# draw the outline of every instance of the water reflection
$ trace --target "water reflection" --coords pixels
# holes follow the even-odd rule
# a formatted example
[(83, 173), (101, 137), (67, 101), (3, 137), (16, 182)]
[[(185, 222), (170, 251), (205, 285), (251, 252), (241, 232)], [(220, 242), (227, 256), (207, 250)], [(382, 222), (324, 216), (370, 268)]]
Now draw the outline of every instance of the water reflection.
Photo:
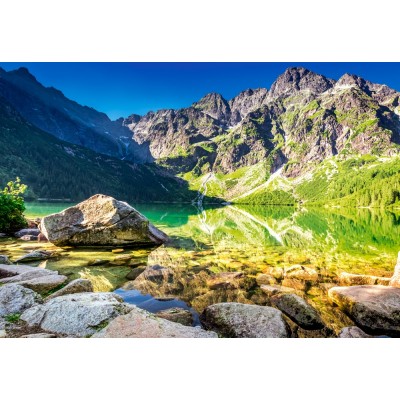
[[(7, 254), (13, 259), (34, 248), (47, 248), (59, 251), (58, 257), (47, 261), (42, 267), (58, 270), (72, 279), (79, 277), (90, 279), (98, 291), (116, 291), (129, 301), (149, 310), (172, 305), (159, 303), (156, 297), (173, 297), (181, 301), (180, 306), (200, 312), (209, 304), (227, 301), (236, 301), (244, 303), (268, 304), (268, 300), (260, 290), (259, 275), (264, 274), (269, 283), (281, 285), (292, 285), (294, 290), (308, 297), (309, 301), (319, 309), (326, 321), (336, 328), (350, 322), (327, 302), (327, 290), (338, 283), (338, 276), (342, 271), (388, 277), (392, 275), (397, 253), (400, 248), (400, 214), (396, 211), (361, 209), (339, 209), (247, 206), (235, 205), (199, 210), (192, 205), (136, 204), (135, 207), (169, 235), (170, 242), (154, 250), (127, 250), (122, 254), (131, 256), (120, 261), (109, 249), (84, 250), (68, 249), (62, 251), (49, 244), (23, 243), (14, 239), (1, 241), (1, 254)], [(302, 283), (282, 277), (282, 271), (295, 264), (301, 264), (315, 271), (319, 277), (314, 282)], [(163, 273), (165, 277), (155, 282), (144, 279), (132, 280), (132, 270), (146, 266), (159, 265), (166, 269)], [(27, 213), (34, 217), (39, 208), (29, 205)], [(47, 213), (60, 211), (60, 205), (44, 208)], [(104, 264), (96, 266), (88, 264), (97, 259), (105, 260)]]

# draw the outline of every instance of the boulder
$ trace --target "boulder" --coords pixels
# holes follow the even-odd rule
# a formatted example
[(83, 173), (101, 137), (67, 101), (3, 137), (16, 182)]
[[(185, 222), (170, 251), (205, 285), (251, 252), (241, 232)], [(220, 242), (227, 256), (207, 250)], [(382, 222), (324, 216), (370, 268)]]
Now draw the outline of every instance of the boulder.
[(8, 284), (0, 287), (0, 316), (6, 316), (12, 314), (17, 314), (21, 313), (35, 305), (41, 301), (41, 297), (36, 293), (32, 290), (17, 284)]
[(19, 258), (15, 261), (16, 263), (23, 262), (28, 262), (41, 260), (45, 260), (51, 258), (52, 254), (52, 252), (48, 252), (43, 250), (35, 250)]
[(0, 264), (10, 265), (13, 263), (9, 260), (8, 256), (4, 255), (0, 255)]
[(281, 311), (271, 307), (236, 303), (221, 303), (208, 306), (199, 317), (205, 328), (212, 329), (224, 337), (247, 338), (274, 338), (289, 337), (290, 333)]
[(116, 318), (112, 321), (102, 330), (94, 335), (95, 338), (216, 338), (217, 334), (214, 332), (206, 331), (198, 327), (192, 327), (186, 326), (160, 318), (146, 311), (133, 306), (133, 308), (129, 314), (123, 315)]
[(48, 294), (51, 290), (55, 289), (67, 281), (67, 277), (62, 275), (55, 274), (52, 274), (18, 282), (18, 284), (27, 288), (31, 289), (40, 294), (44, 295)]
[[(13, 277), (28, 272), (34, 272), (39, 270), (39, 268), (25, 265), (10, 265), (0, 264), (0, 279), (4, 278)], [(55, 270), (54, 273), (58, 273)]]
[(386, 278), (369, 275), (358, 274), (354, 274), (343, 272), (339, 276), (339, 283), (344, 286), (359, 285), (372, 285), (379, 284), (383, 285), (388, 286), (390, 282), (390, 278)]
[(339, 333), (338, 337), (341, 338), (370, 338), (374, 337), (367, 334), (359, 328), (355, 326), (350, 326), (352, 327), (346, 327), (342, 329)]
[(182, 324), (182, 325), (191, 326), (193, 325), (193, 317), (192, 313), (188, 310), (182, 308), (176, 307), (172, 308), (171, 308), (164, 310), (158, 311), (156, 314), (157, 317), (165, 319), (174, 322)]
[(33, 236), (37, 237), (40, 233), (40, 230), (37, 228), (29, 228), (25, 229), (22, 229), (15, 233), (14, 235), (19, 238), (20, 238), (26, 235)]
[(6, 332), (3, 328), (1, 331), (0, 329), (0, 338), (6, 338), (7, 336)]
[[(18, 274), (0, 279), (0, 283), (4, 284), (9, 283), (17, 283), (46, 276), (53, 275), (58, 275), (58, 272), (56, 271), (34, 267), (27, 267), (30, 269), (22, 269)], [(17, 270), (19, 266), (15, 266)]]
[(112, 293), (77, 293), (54, 298), (41, 305), (34, 306), (23, 313), (21, 319), (31, 326), (39, 327), (44, 330), (51, 333), (57, 333), (75, 337), (83, 337), (90, 336), (100, 330), (111, 320), (130, 311), (132, 306), (124, 303), (121, 297)]
[(355, 323), (359, 327), (369, 334), (381, 334), (391, 336), (400, 336), (400, 288), (380, 285), (364, 285), (360, 286), (336, 287), (330, 289), (328, 293), (330, 299), (340, 307)]
[(302, 328), (308, 330), (315, 330), (322, 329), (324, 325), (316, 310), (309, 304), (303, 299), (295, 294), (291, 293), (279, 293), (281, 294), (274, 295), (271, 299), (271, 303), (280, 310), (286, 315), (294, 322)]
[(395, 266), (394, 273), (390, 281), (389, 285), (395, 287), (400, 288), (400, 253), (399, 251), (397, 262)]
[(41, 232), (47, 237), (49, 241), (59, 246), (153, 246), (163, 244), (167, 239), (167, 235), (156, 228), (140, 213), (128, 204), (105, 195), (97, 194), (80, 203), (61, 212), (44, 217), (40, 226)]
[(87, 279), (75, 279), (69, 283), (64, 287), (47, 297), (46, 301), (48, 301), (53, 298), (70, 294), (88, 292), (93, 292), (94, 290), (93, 285), (91, 281)]

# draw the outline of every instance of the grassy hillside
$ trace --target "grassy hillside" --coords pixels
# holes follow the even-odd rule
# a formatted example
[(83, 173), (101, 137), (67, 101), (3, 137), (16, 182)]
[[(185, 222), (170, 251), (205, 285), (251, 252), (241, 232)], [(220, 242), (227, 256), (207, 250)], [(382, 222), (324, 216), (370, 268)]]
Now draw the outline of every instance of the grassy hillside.
[(324, 161), (309, 174), (299, 179), (290, 179), (278, 177), (267, 186), (263, 186), (249, 194), (238, 199), (234, 202), (246, 204), (289, 204), (302, 203), (316, 205), (361, 207), (393, 207), (400, 206), (400, 157), (380, 158), (376, 156), (366, 155), (342, 161), (334, 157)]

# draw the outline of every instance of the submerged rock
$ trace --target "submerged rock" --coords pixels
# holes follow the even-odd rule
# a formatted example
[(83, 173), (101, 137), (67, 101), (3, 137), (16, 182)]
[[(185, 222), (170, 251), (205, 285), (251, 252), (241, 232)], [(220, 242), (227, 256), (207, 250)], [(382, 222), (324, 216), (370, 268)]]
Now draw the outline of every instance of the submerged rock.
[(339, 283), (342, 285), (373, 285), (378, 284), (388, 286), (390, 282), (390, 278), (386, 278), (369, 275), (357, 274), (353, 274), (345, 272), (342, 272), (339, 277)]
[(339, 287), (331, 288), (328, 293), (329, 297), (335, 303), (361, 328), (368, 333), (375, 334), (382, 334), (396, 337), (400, 336), (400, 288), (377, 285), (365, 285), (361, 286)]
[(134, 306), (129, 314), (123, 315), (116, 318), (112, 321), (102, 330), (94, 335), (95, 338), (217, 338), (217, 333), (204, 330), (198, 327), (190, 327), (161, 318), (158, 318), (153, 314)]
[(153, 246), (163, 244), (167, 239), (167, 235), (152, 225), (149, 220), (128, 204), (108, 196), (99, 194), (61, 212), (47, 216), (42, 219), (40, 229), (49, 241), (59, 246), (71, 245), (76, 246)]
[(271, 303), (280, 310), (286, 315), (293, 321), (301, 327), (307, 330), (315, 330), (322, 329), (324, 325), (320, 317), (315, 309), (303, 299), (295, 294), (291, 293), (283, 293), (275, 295), (271, 298)]
[(269, 297), (271, 297), (277, 294), (284, 293), (290, 293), (294, 292), (294, 289), (285, 287), (278, 285), (264, 285), (264, 284), (260, 286), (260, 288), (264, 294), (265, 294)]
[(191, 326), (193, 325), (193, 316), (191, 312), (182, 308), (176, 307), (172, 308), (171, 308), (164, 310), (158, 311), (156, 314), (157, 317), (165, 319), (174, 322), (182, 324), (182, 325)]
[(339, 333), (338, 337), (341, 338), (370, 338), (374, 337), (367, 334), (359, 328), (355, 326), (351, 326), (353, 327), (346, 327), (342, 329)]
[(42, 250), (35, 250), (19, 258), (15, 261), (16, 263), (21, 262), (28, 262), (32, 261), (45, 260), (51, 258), (52, 254), (53, 253)]
[(126, 279), (130, 280), (134, 280), (145, 271), (146, 267), (144, 266), (139, 266), (135, 268), (134, 268), (126, 275)]
[(249, 338), (281, 338), (290, 336), (289, 330), (281, 311), (271, 307), (236, 303), (221, 303), (208, 306), (199, 317), (204, 326), (215, 331), (224, 337)]
[(0, 287), (0, 316), (6, 316), (12, 314), (17, 314), (21, 313), (35, 305), (41, 301), (41, 297), (36, 293), (32, 290), (17, 284), (8, 284)]
[(300, 265), (293, 265), (285, 270), (285, 274), (284, 275), (285, 279), (296, 279), (302, 281), (310, 281), (314, 282), (318, 280), (318, 273), (314, 269)]
[(69, 283), (64, 287), (47, 297), (47, 301), (53, 298), (70, 294), (88, 292), (93, 292), (94, 290), (93, 285), (91, 281), (87, 279), (75, 279)]
[(34, 306), (23, 313), (21, 319), (31, 326), (39, 327), (47, 332), (64, 334), (70, 336), (81, 337), (90, 336), (95, 333), (112, 319), (120, 315), (130, 312), (131, 306), (123, 302), (121, 297), (111, 293), (80, 293), (76, 294), (71, 294), (54, 298), (41, 305)]

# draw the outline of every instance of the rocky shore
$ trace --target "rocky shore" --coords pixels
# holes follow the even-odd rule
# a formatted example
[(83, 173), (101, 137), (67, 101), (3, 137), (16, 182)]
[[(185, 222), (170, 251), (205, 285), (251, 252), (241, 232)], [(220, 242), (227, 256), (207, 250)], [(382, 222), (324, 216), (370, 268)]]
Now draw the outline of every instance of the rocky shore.
[[(291, 338), (328, 337), (351, 338), (400, 337), (400, 256), (392, 278), (342, 272), (330, 281), (323, 281), (318, 271), (308, 266), (298, 264), (283, 268), (272, 266), (253, 276), (241, 271), (210, 273), (199, 269), (195, 275), (185, 274), (172, 267), (161, 251), (154, 251), (146, 261), (133, 258), (120, 247), (159, 245), (168, 240), (167, 236), (149, 223), (147, 219), (127, 204), (105, 196), (97, 195), (74, 207), (44, 218), (37, 227), (33, 220), (30, 227), (14, 234), (20, 241), (41, 242), (49, 239), (63, 246), (109, 246), (113, 260), (93, 259), (86, 263), (89, 269), (107, 264), (109, 268), (122, 266), (129, 269), (123, 290), (135, 290), (165, 300), (170, 300), (191, 290), (208, 290), (197, 297), (206, 299), (205, 307), (200, 307), (200, 325), (195, 326), (191, 311), (175, 307), (151, 313), (125, 301), (119, 294), (97, 290), (90, 279), (76, 279), (53, 270), (28, 264), (65, 256), (67, 248), (51, 251), (38, 248), (11, 261), (7, 255), (0, 255), (0, 337), (43, 338), (65, 337), (110, 338), (114, 337), (217, 338)], [(322, 289), (326, 294), (327, 304), (340, 322), (340, 327), (333, 323), (323, 306), (318, 308), (306, 293), (320, 293)], [(202, 289), (190, 286), (201, 279)], [(239, 294), (246, 291), (246, 296)]]

